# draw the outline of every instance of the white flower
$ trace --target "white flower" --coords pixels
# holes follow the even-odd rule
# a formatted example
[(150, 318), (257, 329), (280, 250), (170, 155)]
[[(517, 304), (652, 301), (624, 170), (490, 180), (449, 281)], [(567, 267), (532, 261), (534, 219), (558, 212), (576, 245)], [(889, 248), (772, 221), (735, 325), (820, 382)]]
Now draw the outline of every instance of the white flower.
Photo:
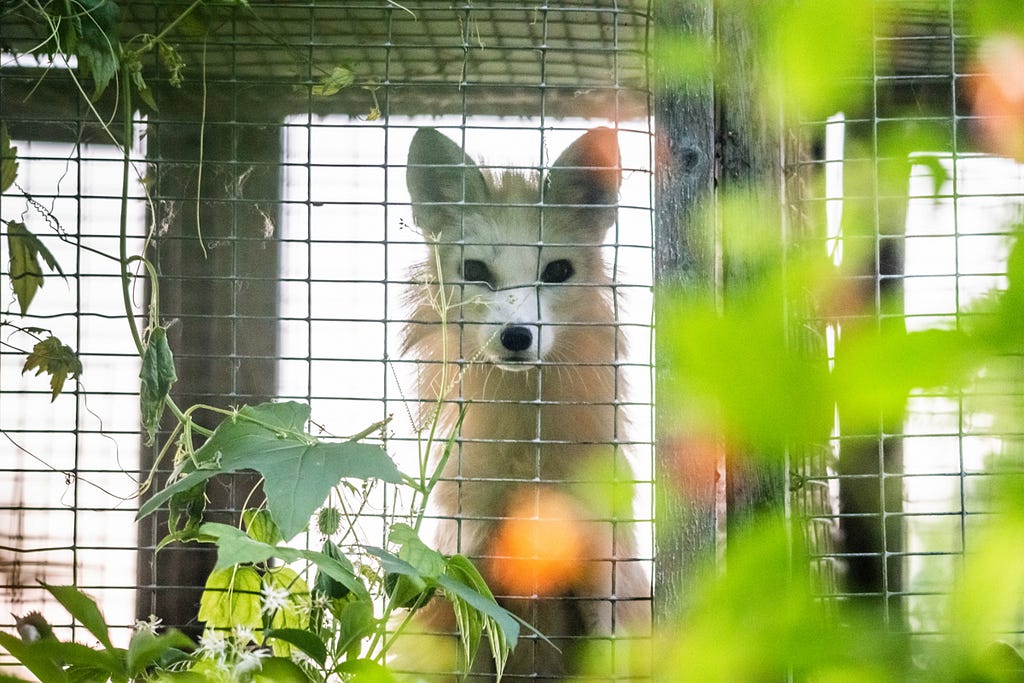
[(261, 659), (269, 655), (268, 651), (262, 650), (256, 651), (247, 651), (239, 653), (237, 662), (232, 670), (233, 676), (240, 677), (258, 670), (262, 667)]
[(157, 631), (163, 620), (155, 615), (151, 614), (147, 620), (136, 620), (134, 627), (134, 631), (137, 633), (147, 632), (153, 635), (157, 635)]
[(288, 606), (289, 602), (290, 594), (288, 590), (282, 587), (271, 584), (264, 584), (261, 590), (262, 604), (261, 610), (264, 615), (272, 615), (278, 611)]
[(211, 629), (207, 629), (200, 638), (197, 652), (204, 658), (212, 659), (222, 664), (226, 661), (229, 645), (228, 641), (223, 632)]
[(232, 630), (232, 635), (236, 643), (236, 647), (241, 648), (256, 640), (254, 632), (251, 627), (242, 625), (235, 625)]

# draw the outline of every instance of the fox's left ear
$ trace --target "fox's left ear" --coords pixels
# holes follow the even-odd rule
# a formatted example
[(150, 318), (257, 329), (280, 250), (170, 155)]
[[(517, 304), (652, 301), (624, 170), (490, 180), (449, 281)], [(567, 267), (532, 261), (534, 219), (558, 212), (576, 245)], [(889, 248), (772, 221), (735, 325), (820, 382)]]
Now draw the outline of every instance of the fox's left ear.
[(590, 130), (580, 137), (559, 156), (547, 174), (544, 201), (546, 206), (561, 205), (579, 213), (581, 222), (587, 227), (604, 231), (614, 223), (621, 179), (621, 164), (617, 136), (614, 130), (602, 127)]

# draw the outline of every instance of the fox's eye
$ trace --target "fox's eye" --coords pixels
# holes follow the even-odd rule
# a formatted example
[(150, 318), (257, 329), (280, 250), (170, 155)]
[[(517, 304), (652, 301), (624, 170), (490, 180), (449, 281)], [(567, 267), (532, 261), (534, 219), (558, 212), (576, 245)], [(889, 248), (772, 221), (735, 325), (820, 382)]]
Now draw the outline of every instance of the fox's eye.
[(574, 275), (575, 271), (571, 261), (564, 259), (559, 259), (550, 262), (546, 265), (541, 275), (542, 282), (547, 283), (561, 283), (566, 281)]
[(478, 260), (467, 259), (463, 262), (462, 269), (462, 277), (464, 281), (490, 283), (492, 282), (492, 275), (486, 263)]

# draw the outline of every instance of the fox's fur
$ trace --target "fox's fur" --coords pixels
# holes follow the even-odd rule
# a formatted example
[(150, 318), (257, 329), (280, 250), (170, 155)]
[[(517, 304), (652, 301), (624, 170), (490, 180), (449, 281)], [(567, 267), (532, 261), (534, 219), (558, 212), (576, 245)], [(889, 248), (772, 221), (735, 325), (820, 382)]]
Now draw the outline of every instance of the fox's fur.
[[(613, 285), (601, 251), (606, 232), (614, 224), (621, 174), (616, 134), (608, 128), (593, 129), (576, 140), (543, 175), (512, 172), (493, 174), (477, 166), (458, 145), (432, 128), (419, 129), (410, 147), (407, 177), (415, 222), (422, 231), (430, 252), (413, 295), (413, 314), (404, 339), (405, 352), (422, 360), (419, 397), (428, 406), (442, 397), (443, 424), (453, 429), (460, 406), (466, 406), (460, 433), (432, 498), (440, 520), (438, 543), (442, 552), (460, 552), (474, 559), (500, 600), (552, 641), (522, 639), (505, 672), (560, 679), (572, 671), (574, 652), (584, 636), (608, 636), (647, 622), (648, 583), (636, 555), (632, 518), (632, 473), (616, 444), (624, 439), (625, 421), (618, 406), (624, 385), (616, 364), (624, 353), (624, 342), (616, 324)], [(561, 514), (581, 541), (573, 570), (564, 581), (511, 596), (496, 557), (508, 517), (550, 516), (540, 506), (553, 495), (559, 498)], [(454, 622), (436, 605), (425, 610), (436, 628), (450, 629)], [(544, 540), (556, 548), (569, 539), (553, 538)], [(488, 658), (482, 653), (474, 670), (481, 670)]]

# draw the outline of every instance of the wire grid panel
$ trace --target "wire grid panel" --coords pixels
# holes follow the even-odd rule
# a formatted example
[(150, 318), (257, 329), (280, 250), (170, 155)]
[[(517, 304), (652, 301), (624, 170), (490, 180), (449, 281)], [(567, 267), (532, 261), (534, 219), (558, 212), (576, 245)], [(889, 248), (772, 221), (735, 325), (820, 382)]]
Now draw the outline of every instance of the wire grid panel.
[[(114, 146), (14, 140), (20, 165), (16, 182), (4, 195), (0, 209), (5, 219), (23, 222), (51, 252), (64, 276), (47, 276), (24, 316), (16, 315), (18, 305), (10, 294), (4, 307), (4, 335), (0, 351), (0, 462), (4, 471), (0, 493), (3, 519), (0, 604), (4, 619), (38, 610), (60, 631), (71, 626), (67, 614), (57, 607), (37, 582), (55, 584), (76, 583), (108, 604), (107, 616), (112, 625), (126, 627), (134, 623), (135, 545), (134, 514), (139, 455), (137, 378), (140, 364), (125, 318), (119, 265), (117, 260), (121, 186), (121, 154)], [(22, 373), (28, 350), (51, 335), (77, 351), (82, 365), (81, 379), (68, 379), (61, 394), (53, 399), (47, 374)], [(127, 248), (138, 251), (145, 209), (137, 183), (129, 199)], [(6, 238), (0, 247), (0, 261), (10, 263)]]
[[(474, 2), (250, 3), (244, 12), (211, 13), (171, 34), (188, 69), (181, 90), (168, 87), (166, 72), (146, 76), (161, 107), (138, 124), (146, 141), (132, 155), (150, 166), (145, 182), (153, 202), (132, 204), (129, 232), (150, 238), (129, 244), (129, 253), (146, 253), (161, 273), (161, 309), (178, 365), (177, 400), (225, 407), (277, 397), (309, 400), (316, 420), (335, 434), (353, 433), (384, 417), (394, 416), (387, 444), (404, 466), (416, 461), (416, 362), (398, 348), (410, 313), (403, 294), (416, 284), (408, 269), (426, 256), (423, 237), (413, 228), (404, 172), (410, 142), (417, 126), (439, 126), (483, 165), (511, 164), (532, 172), (548, 164), (583, 131), (600, 124), (617, 128), (625, 175), (618, 219), (600, 250), (615, 283), (609, 301), (631, 351), (615, 347), (616, 376), (630, 386), (606, 406), (634, 423), (628, 434), (616, 433), (615, 442), (631, 454), (638, 489), (633, 512), (640, 544), (628, 559), (643, 566), (651, 562), (650, 414), (651, 142), (645, 55), (651, 13), (647, 2), (540, 7), (510, 2), (484, 7)], [(12, 446), (9, 509), (41, 547), (60, 547), (69, 560), (46, 557), (46, 567), (76, 567), (84, 588), (118, 590), (106, 616), (120, 626), (173, 605), (185, 626), (194, 626), (194, 602), (211, 558), (173, 548), (151, 557), (163, 530), (157, 523), (139, 533), (139, 575), (132, 555), (107, 562), (109, 548), (134, 552), (130, 491), (99, 478), (148, 469), (156, 452), (141, 448), (137, 425), (137, 361), (116, 309), (91, 313), (92, 300), (76, 293), (46, 315), (46, 324), (65, 323), (86, 364), (75, 410), (51, 426), (37, 417), (52, 414), (44, 378), (18, 377), (21, 348), (5, 347), (3, 433), (28, 444), (24, 451)], [(116, 253), (116, 220), (91, 214), (93, 203), (114, 208), (121, 174), (97, 165), (107, 155), (102, 146), (48, 150), (18, 141), (24, 172), (57, 162), (60, 189), (24, 186), (33, 196), (68, 208), (62, 224), (88, 226), (106, 254)], [(4, 117), (41, 136), (28, 122), (45, 119), (80, 136), (88, 116), (66, 97), (68, 83), (39, 78), (43, 64), (16, 52), (4, 55)], [(120, 2), (125, 32), (157, 33), (188, 6), (188, 2)], [(102, 282), (118, 292), (117, 265), (82, 250), (73, 282)], [(29, 21), (5, 7), (2, 26), (5, 48), (28, 51), (38, 44)], [(383, 490), (364, 532), (379, 544), (386, 519), (402, 506)], [(337, 65), (351, 66), (356, 85), (333, 97), (312, 94)], [(64, 471), (71, 491), (80, 491), (89, 467), (99, 468), (92, 481), (113, 493), (103, 501), (63, 496)], [(245, 495), (234, 490), (210, 506), (217, 519), (232, 520)], [(16, 482), (49, 468), (47, 503)], [(21, 590), (43, 571), (11, 584), (18, 593), (8, 613), (37, 608)], [(52, 465), (19, 459), (37, 443), (55, 453)], [(34, 401), (25, 424), (10, 422), (25, 398)], [(86, 557), (90, 566), (126, 571), (116, 576), (83, 574)], [(49, 280), (33, 309), (39, 313), (58, 280)], [(8, 546), (25, 568), (25, 544), (15, 538)], [(67, 616), (49, 611), (45, 615), (59, 625)], [(132, 291), (137, 306), (146, 296), (141, 287)], [(58, 531), (70, 528), (79, 535), (65, 540)], [(87, 181), (111, 183), (86, 192)], [(102, 537), (124, 527), (127, 537)]]
[[(1022, 218), (1024, 191), (1021, 164), (977, 152), (963, 95), (972, 76), (963, 61), (975, 48), (961, 34), (957, 2), (937, 1), (883, 4), (874, 45), (876, 57), (871, 111), (839, 113), (826, 121), (805, 122), (809, 137), (822, 141), (813, 167), (823, 178), (820, 196), (804, 189), (799, 206), (822, 225), (820, 249), (851, 276), (849, 288), (865, 293), (862, 309), (823, 327), (835, 363), (844, 328), (900, 326), (910, 331), (959, 328), (990, 292), (1006, 288), (1007, 257)], [(811, 520), (810, 545), (820, 572), (818, 588), (826, 598), (841, 601), (866, 601), (879, 607), (890, 629), (912, 633), (915, 644), (942, 637), (947, 626), (948, 593), (956, 586), (965, 557), (992, 512), (988, 494), (993, 470), (1014, 453), (1017, 428), (1006, 423), (1006, 410), (1017, 408), (1018, 358), (1008, 358), (960, 393), (913, 391), (901, 417), (880, 418), (876, 434), (845, 433), (840, 414), (830, 451), (811, 458), (800, 507)], [(926, 141), (900, 159), (887, 158), (880, 150), (897, 135)], [(850, 244), (873, 256), (866, 264), (850, 261)], [(1022, 627), (1010, 627), (1005, 637), (1019, 645)], [(906, 169), (895, 180), (890, 168)], [(878, 184), (867, 192), (864, 180)]]
[[(425, 268), (433, 257), (424, 230), (415, 225), (406, 184), (407, 158), (414, 133), (425, 124), (441, 130), (453, 141), (464, 139), (469, 155), (478, 150), (494, 174), (508, 168), (534, 173), (594, 124), (586, 120), (567, 120), (547, 129), (536, 119), (473, 118), (407, 119), (392, 117), (386, 123), (297, 117), (289, 120), (285, 141), (286, 175), (282, 270), (280, 396), (309, 399), (316, 419), (325, 421), (334, 433), (353, 433), (384, 417), (390, 418), (388, 446), (407, 472), (418, 472), (437, 394), (432, 368), (440, 348), (425, 358), (402, 348), (411, 325), (424, 326), (410, 302), (423, 287)], [(618, 130), (624, 173), (618, 220), (596, 253), (616, 284), (599, 294), (626, 345), (599, 329), (619, 387), (589, 386), (571, 347), (540, 361), (551, 384), (568, 383), (578, 394), (594, 396), (595, 406), (571, 406), (574, 411), (595, 410), (608, 423), (631, 424), (628, 432), (605, 435), (630, 454), (637, 493), (617, 532), (639, 540), (619, 566), (636, 565), (646, 586), (652, 552), (650, 323), (651, 279), (650, 133), (644, 125)], [(505, 422), (525, 402), (535, 414), (526, 434), (504, 434), (502, 429), (464, 434), (452, 457), (458, 474), (443, 477), (441, 485), (469, 491), (481, 474), (472, 459), (489, 458), (498, 465), (485, 476), (490, 495), (509, 498), (512, 489), (536, 492), (538, 481), (567, 488), (579, 483), (552, 481), (535, 460), (548, 443), (563, 446), (542, 422), (536, 403), (559, 403), (548, 394), (502, 394), (501, 387), (537, 372), (516, 373), (477, 353), (480, 341), (470, 341), (475, 328), (465, 310), (452, 304), (447, 322), (431, 321), (451, 344), (450, 372), (455, 379), (446, 398), (466, 406), (465, 432), (478, 411), (497, 411)], [(509, 229), (487, 245), (467, 236), (455, 249), (481, 250), (496, 273), (522, 247)], [(468, 552), (486, 564), (490, 559), (462, 532), (483, 520), (470, 502), (458, 505), (456, 541), (445, 550)], [(387, 521), (403, 506), (382, 490), (376, 501), (380, 516), (363, 524), (362, 532), (379, 543)], [(519, 254), (526, 270), (516, 275), (535, 288), (542, 259), (535, 240)], [(559, 321), (551, 319), (533, 328), (538, 335), (561, 333)], [(474, 394), (469, 378), (476, 373), (494, 391)], [(322, 151), (341, 147), (351, 152), (342, 165)], [(562, 322), (561, 327), (577, 326), (584, 335), (598, 322)], [(535, 321), (536, 310), (498, 322)], [(452, 524), (451, 508), (433, 526)], [(454, 427), (448, 420), (438, 434), (443, 441)], [(645, 588), (632, 602), (647, 602), (650, 590)], [(562, 304), (571, 308), (585, 305), (583, 299)], [(567, 297), (580, 295), (567, 285)], [(505, 297), (517, 289), (496, 292)]]

